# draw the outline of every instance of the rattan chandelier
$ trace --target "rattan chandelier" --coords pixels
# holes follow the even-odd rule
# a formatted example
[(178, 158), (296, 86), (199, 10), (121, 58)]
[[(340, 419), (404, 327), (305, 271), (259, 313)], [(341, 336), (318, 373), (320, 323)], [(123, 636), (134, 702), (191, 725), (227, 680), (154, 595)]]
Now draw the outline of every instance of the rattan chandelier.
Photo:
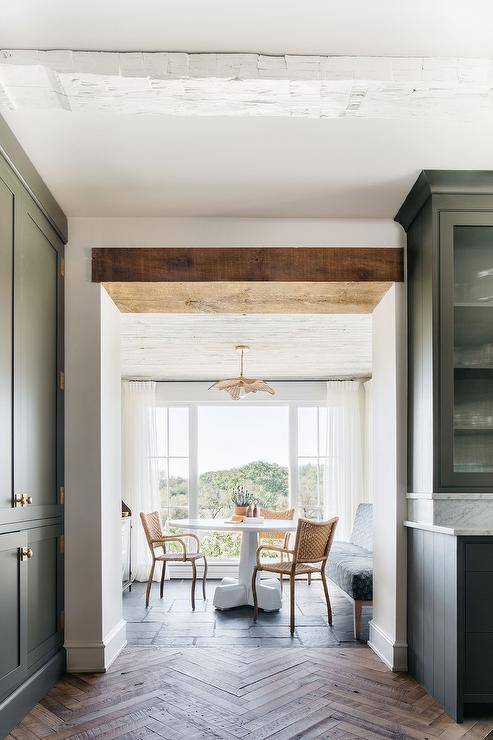
[(223, 390), (227, 392), (233, 400), (239, 400), (243, 398), (249, 393), (265, 392), (275, 396), (275, 392), (264, 380), (246, 378), (243, 374), (244, 364), (244, 353), (249, 351), (250, 347), (246, 345), (238, 345), (234, 349), (240, 353), (240, 375), (236, 378), (221, 380), (213, 384), (209, 389)]

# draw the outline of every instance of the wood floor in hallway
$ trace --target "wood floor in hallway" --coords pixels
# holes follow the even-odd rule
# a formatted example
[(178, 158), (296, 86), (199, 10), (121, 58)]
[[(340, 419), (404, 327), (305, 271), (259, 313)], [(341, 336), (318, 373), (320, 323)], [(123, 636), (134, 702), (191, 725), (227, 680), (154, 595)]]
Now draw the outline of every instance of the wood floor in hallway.
[(295, 647), (291, 649), (261, 647), (183, 648), (134, 647), (127, 647), (107, 674), (68, 674), (9, 736), (9, 740), (40, 738), (124, 738), (140, 740), (217, 738), (247, 740), (306, 738), (374, 739), (383, 738), (430, 740), (435, 738), (481, 740), (491, 736), (493, 722), (470, 719), (457, 726), (412, 678), (390, 672), (367, 646), (320, 648)]

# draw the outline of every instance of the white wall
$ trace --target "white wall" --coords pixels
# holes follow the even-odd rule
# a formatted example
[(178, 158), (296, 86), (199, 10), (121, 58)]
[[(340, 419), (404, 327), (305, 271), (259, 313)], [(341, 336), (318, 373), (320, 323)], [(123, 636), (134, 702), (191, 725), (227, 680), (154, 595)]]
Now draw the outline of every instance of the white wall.
[(122, 573), (121, 552), (121, 530), (120, 526), (121, 508), (121, 391), (120, 312), (101, 286), (101, 330), (100, 341), (101, 363), (101, 511), (102, 567), (102, 591), (104, 595), (102, 606), (102, 632), (105, 645), (105, 663), (110, 664), (123, 645), (125, 637), (124, 623), (122, 619), (122, 603), (121, 580)]
[[(403, 245), (403, 231), (390, 220), (262, 219), (88, 218), (69, 219), (69, 242), (66, 255), (66, 528), (66, 642), (69, 670), (104, 670), (124, 643), (124, 624), (121, 620), (121, 595), (117, 593), (116, 580), (120, 586), (118, 533), (120, 525), (116, 503), (120, 469), (116, 459), (117, 419), (119, 414), (116, 384), (116, 318), (105, 293), (99, 286), (91, 283), (91, 248), (98, 246), (397, 246)], [(113, 562), (102, 565), (112, 551)]]
[[(158, 382), (156, 386), (156, 398), (158, 402), (167, 403), (198, 403), (213, 404), (218, 402), (236, 404), (237, 402), (232, 400), (227, 393), (216, 391), (210, 391), (211, 382)], [(321, 381), (289, 382), (278, 381), (269, 383), (277, 393), (274, 397), (255, 398), (247, 398), (242, 401), (242, 405), (273, 403), (285, 403), (291, 401), (317, 402), (327, 400), (327, 388), (326, 383)]]
[(87, 250), (75, 246), (67, 249), (66, 262), (66, 497), (65, 525), (66, 529), (65, 576), (65, 642), (68, 671), (105, 670), (125, 641), (125, 625), (121, 618), (120, 511), (120, 403), (119, 314), (102, 287), (90, 282), (90, 265)]
[(246, 246), (317, 246), (362, 247), (366, 246), (387, 247), (404, 246), (404, 233), (400, 226), (389, 219), (317, 219), (181, 218), (70, 218), (69, 223), (69, 232), (70, 245), (74, 241), (81, 246), (91, 247), (104, 246), (108, 247), (197, 246), (227, 246), (231, 247)]
[(406, 345), (405, 318), (405, 285), (395, 283), (373, 312), (373, 365), (372, 388), (373, 424), (374, 565), (374, 599), (373, 618), (370, 624), (369, 644), (393, 670), (407, 670), (406, 601), (406, 533), (403, 523), (406, 518)]

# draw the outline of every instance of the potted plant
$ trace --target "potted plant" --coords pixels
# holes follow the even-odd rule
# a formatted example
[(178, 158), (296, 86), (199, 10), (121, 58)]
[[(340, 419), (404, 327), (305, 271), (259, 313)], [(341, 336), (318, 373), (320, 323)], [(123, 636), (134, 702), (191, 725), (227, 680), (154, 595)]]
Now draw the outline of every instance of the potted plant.
[(238, 484), (233, 490), (231, 497), (232, 502), (235, 506), (235, 515), (246, 516), (248, 507), (252, 502), (252, 496), (244, 486)]

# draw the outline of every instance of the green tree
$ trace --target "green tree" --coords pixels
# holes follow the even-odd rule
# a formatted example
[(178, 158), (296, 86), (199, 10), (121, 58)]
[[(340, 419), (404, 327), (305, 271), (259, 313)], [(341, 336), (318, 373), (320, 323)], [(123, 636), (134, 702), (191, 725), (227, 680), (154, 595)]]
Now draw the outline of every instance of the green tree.
[(199, 476), (199, 506), (202, 515), (207, 515), (213, 518), (230, 513), (231, 509), (231, 494), (234, 487), (239, 484), (245, 486), (255, 499), (259, 500), (265, 507), (281, 508), (287, 505), (289, 485), (288, 468), (274, 463), (259, 461), (255, 461), (239, 467), (216, 471), (207, 471)]

